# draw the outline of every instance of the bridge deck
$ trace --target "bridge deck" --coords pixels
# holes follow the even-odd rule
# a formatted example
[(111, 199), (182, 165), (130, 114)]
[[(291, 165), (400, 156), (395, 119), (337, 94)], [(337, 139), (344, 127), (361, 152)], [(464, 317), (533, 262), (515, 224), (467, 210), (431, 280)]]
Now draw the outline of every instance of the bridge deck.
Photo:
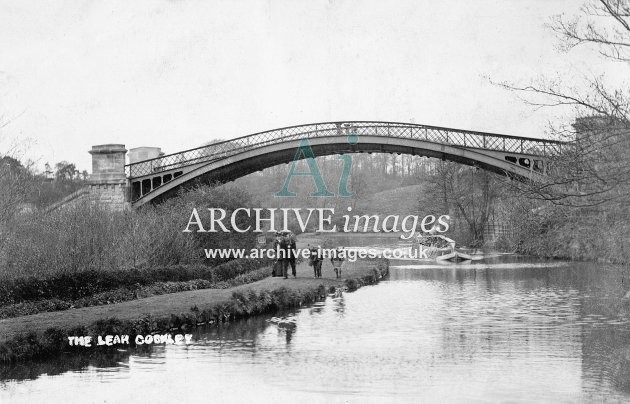
[(445, 145), (533, 156), (548, 157), (559, 154), (565, 143), (560, 141), (512, 136), (406, 123), (366, 121), (344, 121), (310, 124), (287, 127), (258, 133), (166, 155), (156, 158), (126, 165), (126, 172), (129, 179), (148, 176), (171, 170), (214, 161), (231, 156), (249, 149), (305, 138), (322, 138), (341, 135), (358, 136), (358, 142), (361, 135), (395, 137), (405, 139), (417, 139)]

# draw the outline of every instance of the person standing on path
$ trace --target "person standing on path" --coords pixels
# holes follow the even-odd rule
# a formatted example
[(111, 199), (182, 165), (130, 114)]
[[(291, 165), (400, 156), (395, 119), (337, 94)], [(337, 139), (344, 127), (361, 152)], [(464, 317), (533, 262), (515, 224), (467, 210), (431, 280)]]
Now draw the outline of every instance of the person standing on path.
[(314, 270), (314, 274), (315, 278), (321, 278), (322, 259), (321, 254), (321, 246), (313, 247), (309, 247), (309, 262), (311, 266), (312, 266)]
[(286, 280), (288, 277), (288, 267), (289, 263), (288, 256), (288, 241), (285, 235), (278, 232), (276, 235), (276, 239), (274, 243), (274, 248), (276, 252), (276, 258), (277, 266), (279, 270), (278, 276), (283, 276)]
[[(294, 234), (291, 232), (286, 235), (287, 249), (287, 268), (290, 264), (294, 278), (296, 277), (296, 268), (297, 248)], [(285, 273), (285, 279), (286, 277), (286, 271)]]

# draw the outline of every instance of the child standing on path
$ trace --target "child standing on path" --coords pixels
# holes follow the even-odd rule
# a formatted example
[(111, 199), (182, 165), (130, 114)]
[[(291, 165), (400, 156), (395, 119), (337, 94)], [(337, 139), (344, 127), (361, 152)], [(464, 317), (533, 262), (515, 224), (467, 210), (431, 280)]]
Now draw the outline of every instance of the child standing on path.
[(309, 264), (314, 268), (314, 274), (315, 278), (321, 278), (322, 259), (321, 254), (321, 246), (313, 247), (308, 246), (310, 252), (309, 257)]
[(337, 247), (335, 253), (331, 258), (331, 262), (333, 266), (336, 276), (336, 278), (341, 278), (342, 265), (344, 261), (344, 253), (342, 247)]

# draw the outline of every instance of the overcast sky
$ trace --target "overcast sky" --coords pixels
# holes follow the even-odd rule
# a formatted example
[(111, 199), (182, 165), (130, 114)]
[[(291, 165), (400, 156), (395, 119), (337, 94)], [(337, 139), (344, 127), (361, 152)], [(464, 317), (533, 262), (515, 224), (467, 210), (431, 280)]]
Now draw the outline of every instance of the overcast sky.
[(559, 119), (560, 112), (546, 109), (535, 111), (510, 93), (491, 84), (487, 77), (521, 83), (546, 74), (570, 80), (574, 70), (591, 68), (599, 63), (596, 55), (579, 52), (564, 55), (555, 51), (556, 39), (544, 25), (555, 13), (577, 14), (581, 0), (369, 1), (364, 0), (208, 1), (0, 1), (0, 116), (10, 123), (0, 130), (0, 153), (4, 153), (12, 142), (21, 142), (25, 157), (36, 159), (40, 165), (65, 160), (77, 163), (79, 168), (91, 170), (89, 150), (94, 144), (123, 143), (128, 147), (157, 146), (167, 153), (194, 147), (215, 139), (225, 139), (288, 125), (335, 120), (377, 120), (410, 122), (542, 138), (548, 121)]

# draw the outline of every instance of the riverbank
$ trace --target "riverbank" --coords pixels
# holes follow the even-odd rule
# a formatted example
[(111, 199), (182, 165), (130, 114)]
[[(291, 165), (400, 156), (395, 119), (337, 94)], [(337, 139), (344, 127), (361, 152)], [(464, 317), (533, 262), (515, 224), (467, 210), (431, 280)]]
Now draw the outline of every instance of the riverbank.
[(95, 306), (56, 312), (50, 312), (0, 320), (0, 362), (11, 362), (53, 355), (73, 349), (68, 344), (67, 336), (122, 334), (143, 334), (176, 330), (186, 330), (198, 324), (213, 324), (267, 312), (301, 306), (324, 298), (331, 289), (344, 288), (351, 291), (364, 285), (377, 283), (388, 274), (389, 266), (387, 260), (360, 260), (346, 263), (342, 278), (336, 279), (329, 262), (322, 268), (323, 278), (314, 278), (312, 268), (306, 263), (301, 263), (297, 268), (298, 277), (287, 279), (270, 277), (256, 282), (227, 289), (206, 289), (174, 293), (103, 306)]

